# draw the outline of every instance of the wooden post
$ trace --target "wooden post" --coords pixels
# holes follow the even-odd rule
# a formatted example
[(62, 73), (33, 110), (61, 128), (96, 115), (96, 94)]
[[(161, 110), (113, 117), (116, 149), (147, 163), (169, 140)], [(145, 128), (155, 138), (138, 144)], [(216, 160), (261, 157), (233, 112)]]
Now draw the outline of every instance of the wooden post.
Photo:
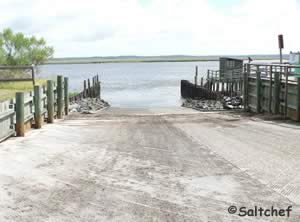
[(198, 66), (196, 66), (195, 74), (194, 81), (195, 87), (197, 87), (198, 83)]
[(244, 79), (243, 84), (244, 82), (243, 91), (244, 106), (244, 110), (247, 111), (248, 109), (248, 80), (250, 73), (250, 68), (251, 68), (250, 64), (247, 64), (246, 67), (246, 69), (244, 73)]
[(97, 98), (98, 96), (98, 87), (97, 76), (93, 77), (95, 78), (95, 84), (94, 88), (95, 86), (95, 90), (94, 97)]
[(207, 89), (210, 90), (210, 70), (207, 70)]
[(87, 89), (86, 80), (84, 80), (84, 84), (83, 97), (86, 98), (87, 96)]
[(53, 82), (52, 80), (48, 80), (47, 83), (47, 109), (48, 113), (47, 117), (48, 115), (47, 122), (49, 123), (53, 123), (54, 121), (54, 87)]
[(63, 77), (61, 76), (57, 76), (57, 117), (58, 119), (62, 119), (63, 117), (63, 105), (64, 107), (63, 100)]
[(88, 97), (91, 97), (92, 96), (91, 91), (90, 79), (88, 79)]
[(34, 113), (35, 127), (36, 129), (40, 129), (42, 126), (42, 117), (41, 100), (41, 87), (39, 85), (35, 85), (37, 86), (34, 86)]
[(35, 86), (35, 72), (34, 65), (32, 65), (31, 68), (32, 72), (32, 76), (33, 86)]
[(203, 76), (201, 79), (201, 87), (203, 87)]
[(224, 92), (224, 80), (222, 78), (221, 83), (221, 92)]
[(92, 80), (92, 98), (95, 98), (95, 77), (93, 77)]
[(98, 98), (99, 94), (99, 87), (97, 79), (97, 76), (95, 76), (95, 98)]
[(288, 110), (288, 71), (289, 71), (287, 66), (286, 65), (284, 72), (285, 70), (285, 107), (284, 116), (286, 120), (288, 114), (288, 112), (287, 114)]
[(16, 135), (19, 137), (24, 137), (25, 135), (25, 129), (24, 120), (25, 122), (24, 115), (24, 93), (20, 92), (17, 92), (16, 95)]
[(269, 102), (268, 107), (269, 113), (272, 113), (272, 94), (273, 88), (272, 90), (273, 86), (273, 66), (270, 66), (269, 75), (270, 73), (270, 77), (269, 88), (270, 86), (269, 91)]
[(216, 91), (219, 92), (219, 81), (217, 79), (216, 84)]
[(69, 83), (68, 79), (69, 81), (68, 77), (65, 77), (64, 80), (64, 95), (65, 115), (68, 115), (69, 113)]
[(97, 98), (100, 98), (100, 82), (97, 82), (97, 88), (96, 86), (97, 92), (96, 94)]
[(94, 79), (95, 78), (94, 82), (95, 81), (94, 85), (95, 83), (94, 88), (94, 98), (97, 98), (98, 96), (98, 87), (97, 78), (95, 75)]
[(234, 83), (234, 87), (235, 93), (237, 96), (238, 88), (238, 81), (235, 80)]
[(261, 111), (261, 73), (259, 69), (259, 65), (257, 68), (256, 75), (256, 96), (257, 100), (256, 109), (257, 113), (260, 113)]
[(275, 72), (274, 81), (274, 112), (275, 114), (279, 114), (280, 108), (280, 93), (281, 85), (280, 78), (280, 74), (279, 72)]
[(226, 82), (226, 87), (225, 88), (227, 93), (229, 90), (229, 82), (227, 78), (226, 80), (225, 84)]
[(297, 95), (297, 121), (300, 121), (300, 77), (298, 77), (297, 80), (297, 90), (298, 88), (297, 92), (298, 90)]

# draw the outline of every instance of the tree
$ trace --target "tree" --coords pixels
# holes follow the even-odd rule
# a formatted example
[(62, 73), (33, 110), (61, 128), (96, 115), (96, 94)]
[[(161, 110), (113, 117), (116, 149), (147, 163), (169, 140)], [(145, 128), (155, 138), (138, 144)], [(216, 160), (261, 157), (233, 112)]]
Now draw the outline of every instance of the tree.
[(5, 65), (13, 65), (11, 66), (20, 65), (38, 65), (43, 63), (47, 60), (53, 56), (54, 50), (53, 48), (46, 45), (46, 41), (42, 38), (38, 39), (34, 36), (30, 37), (26, 37), (23, 33), (16, 33), (15, 35), (11, 29), (4, 29), (2, 33), (0, 33), (0, 64)]

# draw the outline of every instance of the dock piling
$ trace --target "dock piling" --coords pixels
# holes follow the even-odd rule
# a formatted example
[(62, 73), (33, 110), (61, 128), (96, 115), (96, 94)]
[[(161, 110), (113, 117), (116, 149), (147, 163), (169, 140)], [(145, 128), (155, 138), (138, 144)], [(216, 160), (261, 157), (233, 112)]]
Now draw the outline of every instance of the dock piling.
[(57, 117), (58, 119), (62, 119), (63, 117), (63, 105), (64, 107), (63, 102), (63, 77), (61, 76), (57, 76)]
[(48, 115), (47, 122), (50, 123), (54, 123), (54, 85), (52, 80), (48, 80), (47, 83), (47, 107)]
[(20, 137), (24, 137), (25, 135), (24, 115), (24, 93), (22, 92), (17, 92), (16, 95), (16, 129), (16, 136)]
[(41, 87), (39, 85), (35, 85), (37, 86), (34, 86), (34, 115), (35, 127), (36, 129), (40, 129), (42, 126), (42, 117), (41, 100)]

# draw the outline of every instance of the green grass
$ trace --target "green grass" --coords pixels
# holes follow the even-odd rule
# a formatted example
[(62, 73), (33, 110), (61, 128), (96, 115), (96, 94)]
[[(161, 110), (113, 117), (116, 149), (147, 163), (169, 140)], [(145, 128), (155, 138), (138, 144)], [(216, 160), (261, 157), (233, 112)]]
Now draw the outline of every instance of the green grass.
[[(33, 90), (33, 86), (32, 82), (0, 82), (0, 101), (5, 101), (3, 100), (11, 99), (15, 97), (16, 92), (29, 92)], [(36, 84), (39, 85), (45, 85), (47, 80), (39, 79), (41, 80), (36, 80)]]

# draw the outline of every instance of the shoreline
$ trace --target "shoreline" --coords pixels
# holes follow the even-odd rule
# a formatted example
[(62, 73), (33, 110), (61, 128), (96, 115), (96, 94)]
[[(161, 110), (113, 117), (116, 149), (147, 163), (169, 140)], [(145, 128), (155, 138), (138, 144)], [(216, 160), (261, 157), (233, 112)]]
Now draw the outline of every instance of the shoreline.
[[(214, 62), (219, 61), (219, 57), (214, 57), (212, 58), (194, 58), (180, 59), (173, 58), (167, 59), (146, 59), (106, 59), (100, 60), (102, 59), (94, 59), (96, 60), (91, 59), (77, 58), (79, 59), (74, 58), (70, 59), (56, 59), (50, 60), (43, 64), (44, 65), (50, 65), (71, 64), (92, 64), (113, 63), (161, 63), (182, 62)], [(279, 59), (277, 56), (271, 57), (256, 56), (258, 57), (253, 56), (252, 59), (255, 60), (275, 60)], [(246, 60), (249, 58), (246, 56), (229, 56), (227, 57), (232, 57), (244, 60)]]

